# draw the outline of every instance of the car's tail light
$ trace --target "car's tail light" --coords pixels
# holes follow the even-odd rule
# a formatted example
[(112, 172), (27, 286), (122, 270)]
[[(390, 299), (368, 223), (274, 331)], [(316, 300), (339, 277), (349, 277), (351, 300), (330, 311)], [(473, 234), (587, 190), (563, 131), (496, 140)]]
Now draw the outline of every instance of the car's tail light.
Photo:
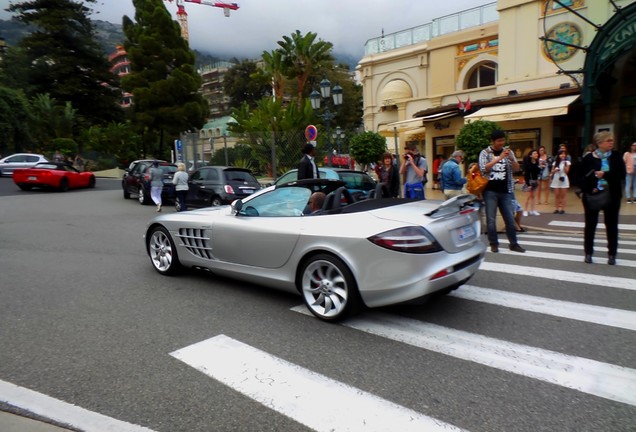
[(367, 238), (373, 243), (381, 247), (397, 251), (411, 253), (429, 253), (441, 251), (441, 247), (428, 231), (421, 227), (411, 226), (388, 231)]
[(232, 186), (226, 184), (224, 187), (225, 192), (228, 194), (235, 194), (234, 190), (233, 190)]

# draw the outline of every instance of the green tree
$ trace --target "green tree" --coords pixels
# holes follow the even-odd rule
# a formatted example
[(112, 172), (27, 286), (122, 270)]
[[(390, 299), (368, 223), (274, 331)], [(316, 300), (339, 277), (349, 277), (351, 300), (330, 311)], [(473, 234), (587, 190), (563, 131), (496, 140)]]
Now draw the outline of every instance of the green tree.
[(305, 88), (309, 78), (312, 74), (333, 61), (331, 51), (333, 46), (332, 43), (321, 40), (316, 40), (317, 34), (312, 32), (302, 35), (300, 31), (296, 30), (291, 36), (283, 36), (283, 41), (277, 41), (282, 50), (282, 60), (285, 67), (286, 76), (291, 79), (296, 79), (297, 83), (297, 102), (299, 107), (302, 107), (303, 96), (305, 93)]
[(273, 95), (276, 99), (282, 99), (284, 95), (285, 85), (285, 66), (283, 61), (284, 53), (280, 48), (269, 52), (264, 51), (262, 55), (263, 65), (264, 72), (271, 78), (271, 83)]
[(159, 140), (158, 156), (166, 157), (169, 146), (164, 148), (165, 134), (171, 141), (178, 137), (180, 132), (191, 129), (198, 129), (204, 124), (208, 110), (207, 103), (198, 91), (201, 85), (201, 79), (194, 67), (195, 56), (181, 35), (178, 23), (173, 21), (162, 0), (132, 0), (135, 7), (135, 23), (127, 15), (123, 19), (123, 26), (126, 39), (124, 45), (131, 63), (131, 73), (122, 79), (122, 87), (135, 96), (130, 119), (144, 137), (158, 134)]
[(64, 107), (68, 102), (77, 112), (79, 125), (86, 124), (98, 124), (122, 118), (123, 114), (119, 106), (119, 95), (115, 88), (115, 76), (109, 71), (110, 67), (95, 37), (95, 30), (93, 24), (88, 17), (91, 9), (82, 3), (93, 3), (97, 0), (86, 0), (82, 2), (71, 0), (33, 0), (12, 3), (7, 10), (16, 13), (16, 19), (26, 24), (34, 25), (38, 29), (21, 40), (18, 46), (19, 53), (12, 55), (12, 60), (20, 62), (5, 70), (9, 82), (23, 89), (28, 97), (47, 93)]
[(30, 148), (32, 141), (30, 133), (29, 123), (31, 119), (31, 112), (28, 102), (22, 93), (6, 87), (0, 87), (0, 153), (4, 156), (11, 153), (23, 151)]
[(366, 131), (351, 138), (349, 145), (349, 154), (359, 163), (365, 165), (376, 162), (381, 160), (383, 155), (387, 150), (386, 143), (386, 139), (377, 133), (369, 131)]
[(484, 120), (477, 120), (466, 124), (462, 127), (456, 138), (456, 145), (458, 150), (462, 150), (465, 154), (465, 159), (467, 164), (477, 162), (479, 153), (490, 144), (490, 137), (492, 132), (501, 128), (497, 123)]
[(258, 163), (258, 170), (266, 172), (269, 176), (273, 176), (273, 165), (271, 156), (273, 143), (275, 150), (277, 173), (288, 170), (300, 159), (302, 147), (305, 143), (304, 134), (304, 127), (312, 122), (315, 117), (308, 100), (300, 108), (295, 104), (284, 105), (281, 99), (263, 98), (252, 111), (246, 103), (237, 109), (233, 110), (232, 116), (236, 123), (230, 123), (229, 128), (231, 132), (241, 135), (245, 141), (252, 149), (252, 156)]
[[(31, 120), (32, 135), (45, 152), (53, 152), (57, 146), (52, 141), (61, 138), (73, 140), (74, 134), (73, 130), (76, 119), (77, 111), (72, 107), (70, 101), (62, 105), (48, 94), (38, 94), (31, 100), (32, 122)], [(68, 148), (67, 151), (77, 151), (77, 148)]]
[(254, 61), (248, 60), (244, 60), (227, 71), (223, 78), (224, 94), (230, 98), (229, 108), (237, 108), (245, 101), (251, 108), (255, 107), (260, 99), (269, 95), (271, 91), (271, 84), (267, 75)]

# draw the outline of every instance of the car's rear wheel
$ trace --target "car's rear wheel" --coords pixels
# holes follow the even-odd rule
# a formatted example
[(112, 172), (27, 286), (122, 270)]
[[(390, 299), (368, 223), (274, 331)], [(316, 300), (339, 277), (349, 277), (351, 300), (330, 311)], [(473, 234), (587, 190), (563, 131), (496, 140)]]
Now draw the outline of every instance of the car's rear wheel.
[(302, 268), (299, 279), (301, 293), (306, 306), (316, 317), (326, 321), (338, 321), (358, 312), (362, 304), (354, 278), (348, 267), (339, 258), (326, 254), (319, 254), (309, 259)]
[(177, 273), (181, 268), (178, 257), (175, 244), (166, 229), (160, 225), (152, 229), (148, 236), (148, 252), (155, 270), (161, 274), (166, 275), (172, 275)]
[(126, 185), (124, 184), (122, 184), (123, 191), (123, 195), (124, 199), (130, 199), (130, 192), (128, 190)]
[(62, 178), (60, 181), (59, 187), (59, 191), (64, 192), (68, 191), (69, 185), (68, 179), (66, 178)]
[(138, 192), (138, 200), (141, 205), (145, 205), (150, 204), (151, 199), (150, 199), (149, 195), (142, 186), (140, 186)]
[(94, 188), (96, 183), (96, 180), (94, 176), (91, 176), (88, 183), (88, 188)]
[(181, 206), (180, 203), (178, 199), (175, 199), (174, 206), (175, 206), (175, 210), (178, 212), (182, 211), (181, 210)]
[(222, 201), (220, 197), (216, 196), (210, 200), (210, 206), (215, 207), (220, 206), (222, 205)]

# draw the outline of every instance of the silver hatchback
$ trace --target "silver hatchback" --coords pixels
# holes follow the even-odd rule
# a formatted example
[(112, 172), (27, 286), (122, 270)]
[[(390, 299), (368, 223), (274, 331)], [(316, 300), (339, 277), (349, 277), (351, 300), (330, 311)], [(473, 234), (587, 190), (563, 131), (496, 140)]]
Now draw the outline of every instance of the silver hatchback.
[(17, 153), (0, 159), (0, 176), (11, 175), (15, 169), (28, 168), (32, 167), (41, 162), (49, 162), (43, 155), (28, 153)]

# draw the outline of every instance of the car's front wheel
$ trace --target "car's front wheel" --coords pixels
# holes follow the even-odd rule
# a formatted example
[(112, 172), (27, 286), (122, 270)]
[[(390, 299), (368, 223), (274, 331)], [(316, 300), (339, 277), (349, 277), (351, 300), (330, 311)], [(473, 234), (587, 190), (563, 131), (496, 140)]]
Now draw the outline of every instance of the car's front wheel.
[(338, 321), (358, 312), (362, 304), (354, 278), (348, 267), (339, 258), (326, 254), (319, 254), (309, 259), (302, 268), (299, 279), (301, 294), (308, 309), (317, 317), (326, 321)]
[(69, 187), (69, 183), (67, 178), (62, 178), (59, 185), (59, 191), (64, 192), (68, 191)]
[(152, 264), (156, 271), (164, 275), (172, 275), (176, 273), (180, 270), (181, 266), (179, 262), (175, 244), (166, 229), (160, 225), (152, 229), (148, 236), (148, 251)]
[(88, 183), (88, 188), (95, 188), (96, 182), (96, 180), (94, 176), (91, 176)]

